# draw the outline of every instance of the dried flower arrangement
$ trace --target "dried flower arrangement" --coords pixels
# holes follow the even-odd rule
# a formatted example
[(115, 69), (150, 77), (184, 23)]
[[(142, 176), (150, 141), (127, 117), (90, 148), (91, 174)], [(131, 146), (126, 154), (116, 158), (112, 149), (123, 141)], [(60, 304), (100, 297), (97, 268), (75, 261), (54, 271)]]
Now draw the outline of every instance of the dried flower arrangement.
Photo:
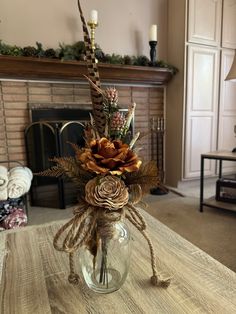
[[(84, 38), (86, 50), (86, 58), (88, 69), (88, 80), (90, 84), (93, 109), (90, 122), (84, 127), (85, 147), (80, 147), (70, 142), (75, 152), (75, 157), (66, 157), (54, 158), (55, 166), (38, 174), (38, 175), (58, 177), (63, 176), (69, 177), (78, 186), (78, 206), (74, 212), (73, 218), (60, 228), (54, 238), (54, 247), (58, 250), (69, 253), (70, 273), (68, 279), (70, 283), (78, 284), (79, 280), (78, 276), (75, 272), (73, 256), (74, 252), (83, 245), (87, 246), (96, 261), (97, 245), (97, 233), (102, 231), (108, 239), (111, 231), (109, 227), (112, 223), (125, 217), (139, 230), (147, 241), (150, 249), (152, 270), (151, 284), (166, 287), (170, 284), (170, 279), (162, 279), (157, 273), (155, 255), (151, 241), (146, 232), (146, 224), (140, 212), (134, 205), (139, 203), (144, 193), (149, 191), (151, 187), (158, 186), (159, 182), (157, 168), (155, 162), (142, 163), (135, 150), (134, 146), (140, 135), (139, 132), (127, 141), (127, 135), (130, 135), (130, 125), (136, 108), (134, 103), (130, 106), (126, 115), (118, 110), (118, 94), (116, 88), (101, 89), (98, 67), (95, 58), (85, 20), (78, 0), (78, 5), (83, 26)], [(106, 271), (106, 262), (99, 275)], [(98, 225), (102, 224), (102, 228), (98, 232)], [(104, 252), (104, 258), (106, 253), (106, 246)]]

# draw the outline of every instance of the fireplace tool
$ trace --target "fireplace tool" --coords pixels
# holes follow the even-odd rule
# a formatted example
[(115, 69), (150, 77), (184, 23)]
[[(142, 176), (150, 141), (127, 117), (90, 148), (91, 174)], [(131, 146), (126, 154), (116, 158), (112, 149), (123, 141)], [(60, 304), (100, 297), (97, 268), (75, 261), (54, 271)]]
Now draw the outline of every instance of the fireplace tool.
[[(156, 155), (157, 163), (157, 165), (159, 176), (160, 186), (151, 189), (150, 193), (154, 195), (163, 195), (168, 193), (169, 192), (167, 188), (163, 185), (164, 179), (164, 118), (162, 117), (158, 117), (156, 121), (155, 118), (152, 118), (151, 123), (151, 156), (154, 161)], [(155, 153), (155, 146), (156, 148), (156, 154)]]

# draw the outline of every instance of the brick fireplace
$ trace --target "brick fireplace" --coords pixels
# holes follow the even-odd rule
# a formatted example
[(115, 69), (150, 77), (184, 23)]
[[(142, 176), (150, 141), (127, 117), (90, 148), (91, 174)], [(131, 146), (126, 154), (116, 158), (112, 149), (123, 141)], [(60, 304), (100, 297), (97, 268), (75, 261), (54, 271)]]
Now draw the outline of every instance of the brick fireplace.
[[(91, 106), (89, 85), (83, 78), (83, 74), (86, 74), (86, 65), (70, 62), (64, 63), (59, 61), (35, 60), (29, 58), (11, 57), (6, 57), (0, 56), (0, 71), (0, 161), (7, 160), (16, 160), (26, 164), (26, 154), (24, 136), (24, 130), (31, 122), (31, 107), (62, 107), (60, 108)], [(164, 117), (165, 89), (165, 85), (171, 77), (171, 73), (164, 69), (145, 69), (138, 67), (112, 66), (108, 64), (99, 66), (103, 88), (115, 85), (119, 93), (119, 104), (121, 108), (127, 108), (131, 102), (136, 102), (137, 105), (135, 115), (135, 129), (147, 134), (151, 128), (152, 120), (156, 121), (158, 117)], [(156, 142), (152, 143), (151, 134), (142, 138), (139, 144), (142, 148), (139, 155), (145, 160), (156, 159)]]
[[(64, 108), (69, 107), (71, 108), (80, 106), (90, 107), (90, 92), (88, 84), (70, 84), (63, 82), (47, 82), (7, 81), (1, 80), (0, 85), (0, 154), (0, 160), (17, 160), (26, 163), (24, 136), (24, 130), (31, 122), (30, 110), (32, 107), (47, 108), (60, 107)], [(118, 85), (116, 87), (119, 93), (119, 104), (121, 108), (126, 108), (131, 102), (135, 101), (137, 105), (135, 116), (135, 129), (139, 130), (144, 133), (148, 132), (151, 127), (151, 119), (159, 116), (163, 116), (164, 112), (164, 91), (163, 87), (142, 86), (134, 86)], [(144, 159), (151, 159), (151, 138), (148, 136), (142, 139), (140, 144), (143, 148), (140, 153)]]
[[(87, 73), (86, 63), (76, 62), (63, 62), (56, 60), (0, 56), (0, 161), (10, 161), (17, 161), (29, 166), (26, 155), (25, 131), (32, 121), (32, 110), (39, 109), (50, 109), (51, 114), (59, 109), (68, 115), (71, 109), (91, 110), (91, 102), (89, 85), (82, 75)], [(165, 116), (165, 86), (172, 76), (172, 72), (167, 69), (99, 64), (99, 70), (103, 88), (110, 86), (116, 86), (119, 96), (119, 105), (122, 109), (126, 109), (133, 102), (137, 103), (134, 120), (134, 129), (141, 132), (142, 137), (138, 144), (142, 148), (138, 153), (143, 160), (149, 160), (153, 159), (160, 163), (160, 155), (163, 170), (164, 159), (161, 148), (157, 144), (158, 133), (151, 132), (152, 127), (157, 128), (161, 120), (162, 127)], [(35, 192), (31, 196), (31, 200), (35, 200), (36, 206), (45, 206), (38, 201), (45, 200), (49, 207), (49, 195), (51, 195), (51, 205), (55, 205), (55, 201), (62, 192), (58, 193), (58, 187), (63, 183), (64, 188), (59, 191), (70, 190), (65, 182), (57, 182), (49, 188), (48, 182), (43, 182), (41, 186), (34, 180)], [(64, 209), (67, 201), (62, 200), (56, 206)], [(40, 195), (47, 192), (47, 199)], [(44, 169), (35, 169), (36, 172)], [(71, 195), (65, 193), (66, 197)], [(36, 161), (36, 165), (41, 163)]]

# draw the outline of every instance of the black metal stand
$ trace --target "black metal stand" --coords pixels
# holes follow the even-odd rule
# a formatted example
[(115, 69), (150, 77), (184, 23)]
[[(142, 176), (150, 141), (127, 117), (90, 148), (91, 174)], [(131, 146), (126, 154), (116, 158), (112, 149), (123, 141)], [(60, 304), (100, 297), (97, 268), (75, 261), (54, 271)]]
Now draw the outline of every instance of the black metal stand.
[(205, 178), (204, 171), (204, 163), (205, 159), (214, 160), (219, 161), (219, 166), (218, 179), (221, 179), (222, 177), (222, 165), (223, 161), (236, 161), (236, 157), (232, 155), (226, 154), (222, 153), (221, 155), (217, 155), (217, 151), (215, 155), (213, 154), (215, 153), (202, 154), (201, 157), (201, 161), (200, 168), (201, 166), (200, 173), (200, 200), (199, 211), (202, 212), (203, 212), (203, 207), (206, 206), (214, 208), (216, 208), (225, 209), (221, 206), (219, 206), (208, 203), (204, 198), (204, 176)]
[(154, 64), (157, 58), (156, 53), (156, 51), (157, 41), (149, 41), (150, 49), (150, 55), (151, 65), (155, 65)]
[[(157, 154), (157, 164), (159, 175), (160, 184), (156, 187), (151, 189), (150, 192), (153, 195), (164, 195), (169, 193), (168, 187), (167, 189), (163, 184), (164, 180), (164, 164), (163, 160), (164, 148), (163, 150), (164, 142), (164, 119), (160, 116), (157, 120), (157, 124), (155, 128), (154, 123), (154, 119), (152, 122), (152, 147), (154, 147), (154, 134), (156, 134), (157, 144), (156, 142), (157, 148), (156, 152)], [(154, 154), (152, 148), (152, 159), (154, 159)]]

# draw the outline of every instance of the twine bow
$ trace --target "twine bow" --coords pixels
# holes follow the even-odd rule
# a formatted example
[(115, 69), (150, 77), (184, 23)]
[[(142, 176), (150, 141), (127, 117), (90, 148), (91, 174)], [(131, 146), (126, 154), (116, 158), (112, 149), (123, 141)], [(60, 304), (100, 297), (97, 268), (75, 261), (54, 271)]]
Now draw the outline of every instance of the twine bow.
[(132, 203), (130, 202), (124, 207), (122, 209), (114, 211), (104, 210), (104, 209), (92, 206), (84, 202), (77, 207), (74, 211), (74, 216), (58, 230), (54, 238), (53, 244), (55, 249), (69, 253), (69, 259), (70, 273), (68, 277), (68, 281), (73, 284), (79, 284), (79, 275), (75, 272), (74, 257), (74, 253), (79, 248), (88, 243), (96, 228), (99, 228), (99, 233), (101, 237), (112, 237), (112, 224), (119, 221), (124, 217), (128, 219), (142, 234), (147, 241), (150, 251), (152, 272), (151, 283), (156, 286), (168, 287), (170, 283), (170, 278), (164, 279), (157, 273), (156, 261), (156, 257), (153, 245), (146, 231), (147, 226), (143, 217), (136, 207), (133, 205), (139, 202), (141, 198), (141, 189), (138, 185), (132, 187), (133, 193), (131, 193), (131, 197)]

